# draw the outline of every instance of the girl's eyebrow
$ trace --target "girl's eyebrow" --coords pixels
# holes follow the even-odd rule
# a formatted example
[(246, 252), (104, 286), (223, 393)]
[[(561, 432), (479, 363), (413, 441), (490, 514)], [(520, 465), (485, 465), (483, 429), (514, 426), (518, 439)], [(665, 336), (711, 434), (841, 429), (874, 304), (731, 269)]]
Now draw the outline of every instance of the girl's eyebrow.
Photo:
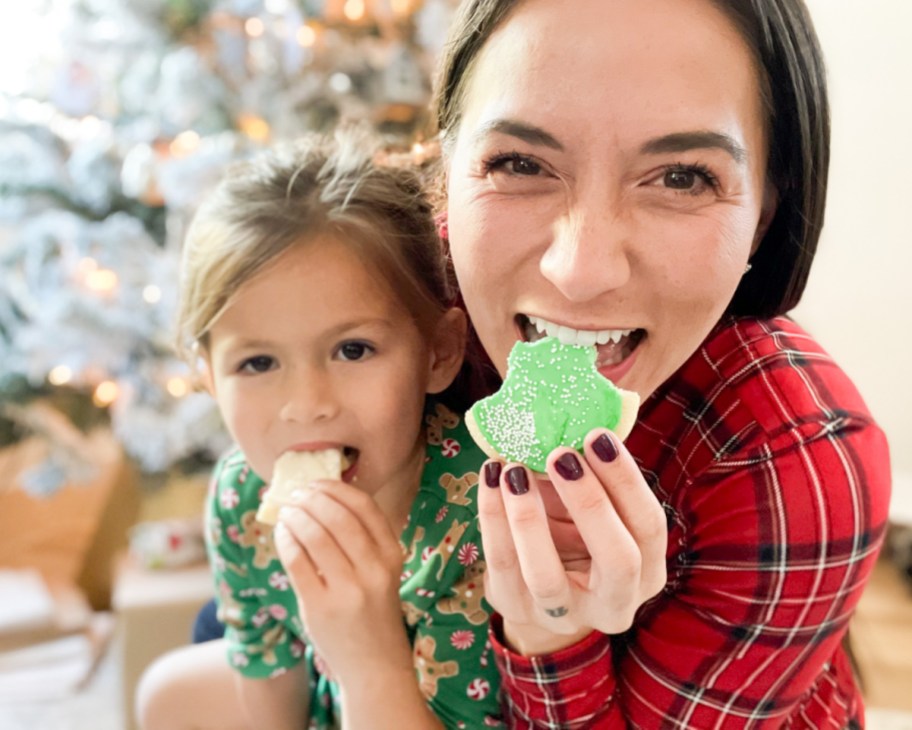
[(685, 152), (695, 149), (721, 149), (730, 155), (738, 164), (743, 164), (747, 158), (747, 153), (743, 146), (732, 137), (726, 134), (707, 130), (692, 131), (668, 134), (648, 141), (641, 148), (641, 154), (655, 154)]
[(497, 133), (515, 137), (532, 145), (545, 146), (560, 151), (564, 151), (563, 145), (553, 136), (542, 128), (519, 121), (507, 119), (494, 119), (482, 125), (476, 132), (472, 140), (476, 143), (488, 134)]
[(394, 329), (393, 325), (388, 319), (380, 317), (367, 317), (363, 318), (357, 318), (342, 322), (325, 331), (332, 336), (336, 336), (348, 331), (362, 327), (373, 327), (389, 329)]

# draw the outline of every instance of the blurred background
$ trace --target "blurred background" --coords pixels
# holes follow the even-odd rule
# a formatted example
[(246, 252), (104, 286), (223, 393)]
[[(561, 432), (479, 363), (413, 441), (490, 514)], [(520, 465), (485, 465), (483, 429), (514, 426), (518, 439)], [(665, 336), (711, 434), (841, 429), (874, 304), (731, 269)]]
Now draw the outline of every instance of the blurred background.
[[(433, 71), (456, 0), (21, 0), (0, 10), (0, 605), (14, 603), (21, 608), (0, 613), (0, 727), (127, 728), (133, 682), (152, 656), (187, 640), (192, 616), (211, 593), (198, 524), (208, 468), (228, 442), (209, 396), (196, 391), (189, 368), (171, 353), (180, 243), (193, 209), (227, 163), (306, 130), (330, 130), (340, 119), (365, 119), (396, 147), (422, 152)], [(912, 397), (903, 385), (912, 351), (912, 286), (906, 281), (912, 257), (904, 179), (912, 163), (906, 137), (912, 110), (912, 3), (905, 0), (808, 0), (828, 60), (833, 107), (833, 157), (826, 228), (805, 299), (794, 313), (850, 373), (891, 441), (894, 481), (891, 542), (853, 627), (876, 728), (912, 727), (912, 708), (912, 556)]]

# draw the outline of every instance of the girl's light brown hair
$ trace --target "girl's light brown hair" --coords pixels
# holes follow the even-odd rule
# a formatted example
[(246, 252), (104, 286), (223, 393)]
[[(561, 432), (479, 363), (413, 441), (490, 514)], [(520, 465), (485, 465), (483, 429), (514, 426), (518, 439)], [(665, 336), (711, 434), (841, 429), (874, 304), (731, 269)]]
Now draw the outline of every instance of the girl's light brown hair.
[[(244, 284), (276, 261), (284, 252), (297, 245), (312, 245), (317, 238), (327, 236), (353, 248), (367, 267), (373, 269), (408, 310), (421, 331), (427, 334), (454, 299), (446, 278), (444, 259), (431, 205), (423, 191), (418, 175), (406, 166), (378, 163), (373, 146), (361, 132), (347, 131), (333, 137), (310, 136), (276, 148), (232, 167), (196, 213), (185, 240), (182, 261), (180, 306), (178, 318), (178, 347), (185, 355), (208, 346), (208, 331)], [(263, 316), (306, 316), (305, 312), (263, 313)]]

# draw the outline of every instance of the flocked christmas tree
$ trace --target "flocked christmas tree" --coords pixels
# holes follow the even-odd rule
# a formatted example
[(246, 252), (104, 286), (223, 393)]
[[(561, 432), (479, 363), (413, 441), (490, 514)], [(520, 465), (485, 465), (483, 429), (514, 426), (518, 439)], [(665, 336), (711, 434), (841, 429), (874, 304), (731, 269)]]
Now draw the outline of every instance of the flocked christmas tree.
[(15, 61), (18, 77), (1, 77), (0, 96), (0, 448), (26, 435), (37, 435), (51, 442), (50, 458), (24, 476), (26, 488), (46, 493), (80, 476), (79, 449), (67, 448), (60, 421), (80, 430), (108, 421), (127, 454), (146, 472), (161, 472), (210, 462), (228, 443), (210, 397), (193, 389), (193, 372), (172, 353), (172, 333), (179, 252), (183, 232), (203, 192), (218, 179), (225, 165), (271, 143), (310, 130), (326, 131), (342, 119), (367, 120), (396, 145), (420, 143), (429, 95), (431, 67), (444, 39), (454, 0), (43, 0), (18, 11), (37, 35), (19, 47)]

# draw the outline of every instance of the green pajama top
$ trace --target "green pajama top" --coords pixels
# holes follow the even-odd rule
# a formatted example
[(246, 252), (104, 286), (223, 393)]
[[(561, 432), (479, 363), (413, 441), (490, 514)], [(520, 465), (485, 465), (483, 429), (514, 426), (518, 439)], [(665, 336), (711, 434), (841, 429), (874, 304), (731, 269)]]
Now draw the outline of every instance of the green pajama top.
[[(426, 410), (427, 440), (426, 464), (419, 489), (400, 539), (406, 553), (399, 592), (419, 686), (430, 708), (447, 728), (502, 727), (499, 703), (499, 678), (487, 634), (490, 608), (483, 598), (483, 575), (485, 568), (477, 519), (476, 493), (479, 467), (485, 457), (475, 445), (458, 416), (441, 405), (430, 401)], [(306, 660), (311, 682), (310, 728), (317, 730), (341, 727), (339, 686), (332, 680), (330, 672), (308, 643), (289, 580), (275, 552), (271, 527), (256, 522), (255, 514), (266, 485), (252, 471), (238, 450), (224, 457), (216, 467), (207, 503), (207, 543), (215, 580), (219, 617), (226, 625), (229, 664), (248, 678), (265, 678), (282, 672)]]

